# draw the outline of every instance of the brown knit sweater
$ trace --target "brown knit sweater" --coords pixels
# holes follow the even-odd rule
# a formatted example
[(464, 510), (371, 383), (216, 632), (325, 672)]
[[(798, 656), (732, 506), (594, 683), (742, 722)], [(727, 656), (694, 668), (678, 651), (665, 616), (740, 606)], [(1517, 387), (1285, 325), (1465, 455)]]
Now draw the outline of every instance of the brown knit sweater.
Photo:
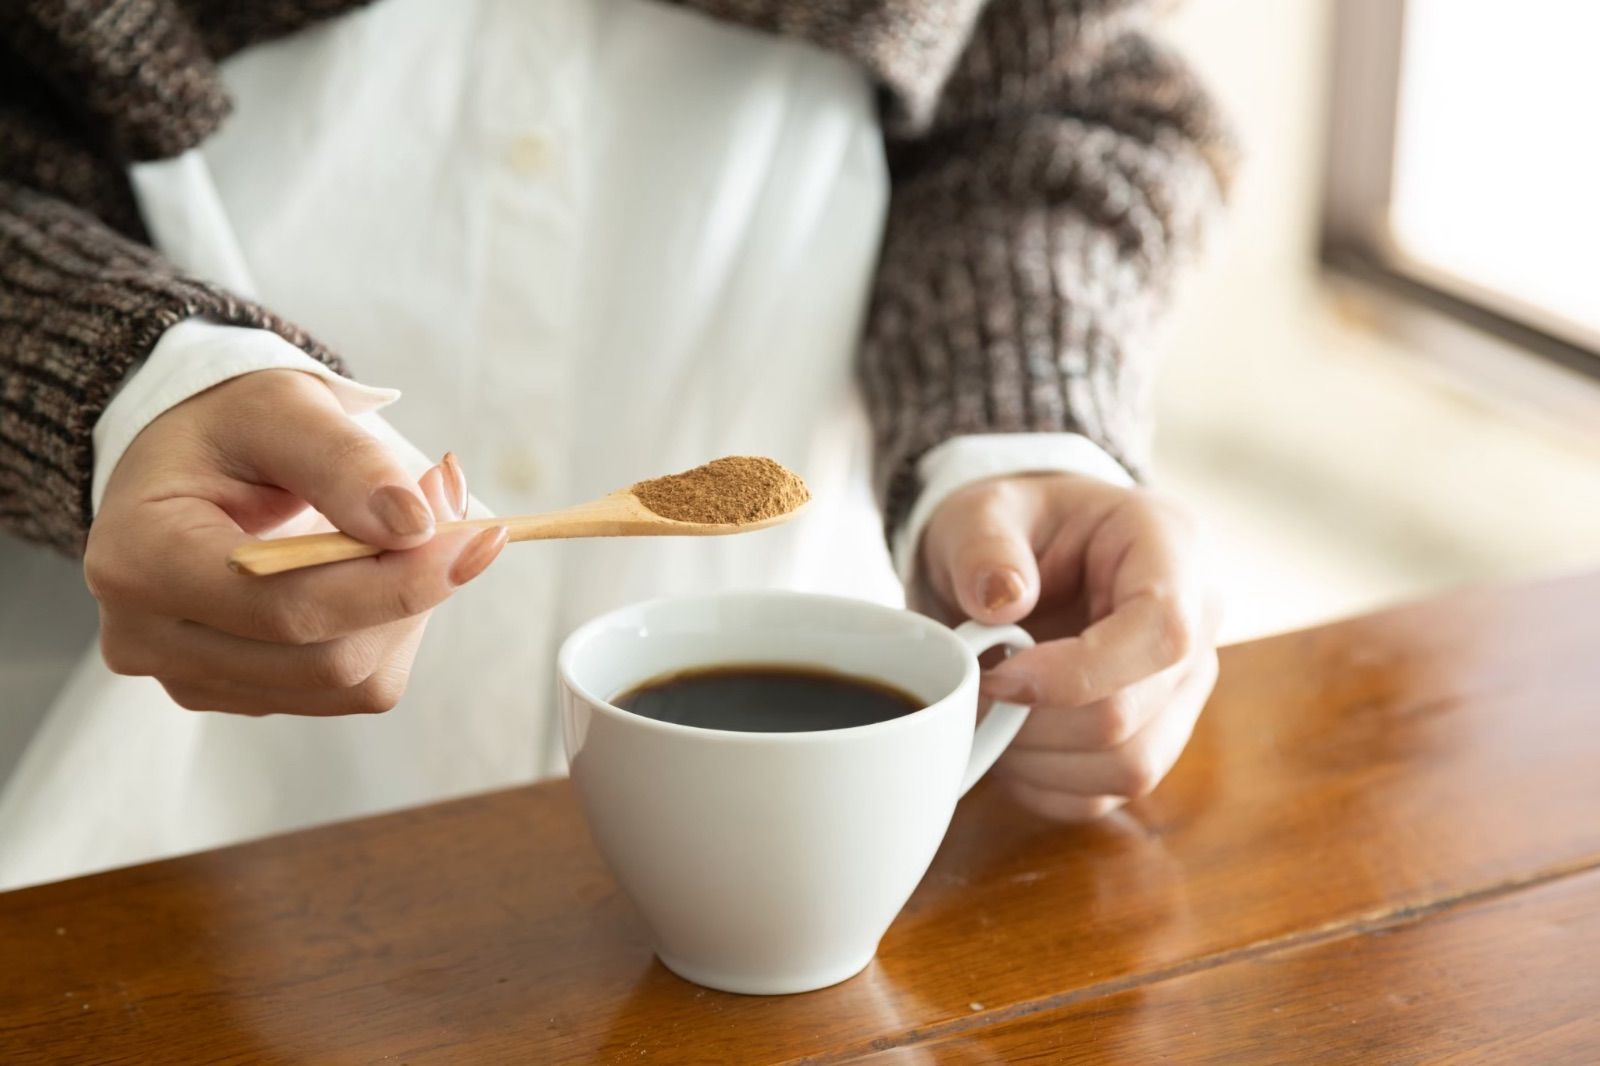
[[(1146, 36), (1143, 5), (1123, 0), (682, 0), (705, 14), (813, 42), (861, 63), (880, 83), (893, 185), (888, 225), (862, 349), (861, 378), (875, 428), (877, 483), (891, 530), (916, 494), (915, 459), (954, 434), (1043, 430), (1082, 432), (1137, 469), (1145, 451), (1145, 348), (1173, 276), (1225, 181), (1230, 151), (1214, 107), (1187, 71)], [(272, 329), (331, 366), (339, 361), (299, 327), (206, 282), (184, 276), (149, 247), (124, 171), (129, 162), (172, 157), (204, 140), (229, 111), (215, 63), (239, 50), (357, 6), (364, 0), (14, 0), (0, 9), (0, 526), (71, 553), (81, 551), (89, 521), (93, 426), (120, 382), (170, 325), (192, 315)]]

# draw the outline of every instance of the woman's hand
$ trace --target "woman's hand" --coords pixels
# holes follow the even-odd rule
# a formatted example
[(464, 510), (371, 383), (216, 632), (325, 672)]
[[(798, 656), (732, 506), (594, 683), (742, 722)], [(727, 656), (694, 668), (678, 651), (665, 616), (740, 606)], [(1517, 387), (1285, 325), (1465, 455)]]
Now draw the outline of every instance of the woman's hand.
[[(386, 447), (347, 417), (323, 382), (299, 371), (271, 370), (234, 378), (171, 409), (144, 429), (118, 462), (89, 535), (84, 564), (87, 583), (100, 604), (102, 654), (113, 672), (156, 677), (176, 702), (187, 708), (250, 714), (324, 715), (383, 712), (394, 706), (404, 689), (429, 611), (490, 564), (505, 544), (505, 529), (435, 536), (435, 521), (464, 517), (467, 495), (464, 477), (451, 457), (414, 483)], [(225, 562), (233, 547), (295, 518), (314, 519), (308, 507), (357, 538), (392, 550), (381, 556), (266, 577), (234, 574)]]
[(995, 479), (967, 487), (943, 502), (923, 532), (919, 588), (913, 589), (913, 606), (950, 621), (965, 616), (990, 624), (1021, 622), (1041, 643), (984, 673), (983, 696), (1028, 704), (1036, 708), (996, 768), (1018, 800), (1043, 815), (1066, 819), (1092, 819), (1152, 790), (1174, 765), (1215, 682), (1219, 602), (1198, 555), (1195, 525), (1173, 502), (1144, 488), (1123, 488), (1085, 476), (1050, 474)]

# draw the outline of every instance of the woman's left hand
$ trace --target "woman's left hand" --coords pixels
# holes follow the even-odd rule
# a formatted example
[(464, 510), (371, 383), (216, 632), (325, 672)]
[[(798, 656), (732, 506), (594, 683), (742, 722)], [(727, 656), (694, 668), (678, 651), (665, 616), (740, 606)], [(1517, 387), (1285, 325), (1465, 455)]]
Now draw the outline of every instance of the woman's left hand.
[(1098, 817), (1155, 788), (1179, 757), (1216, 679), (1219, 601), (1200, 556), (1196, 525), (1176, 504), (1158, 493), (1067, 473), (998, 478), (969, 486), (943, 501), (922, 533), (919, 582), (912, 592), (912, 606), (950, 622), (966, 616), (989, 624), (1022, 623), (1040, 642), (983, 674), (982, 695), (1030, 705), (1035, 710), (995, 769), (1020, 803), (1048, 817), (1076, 820)]

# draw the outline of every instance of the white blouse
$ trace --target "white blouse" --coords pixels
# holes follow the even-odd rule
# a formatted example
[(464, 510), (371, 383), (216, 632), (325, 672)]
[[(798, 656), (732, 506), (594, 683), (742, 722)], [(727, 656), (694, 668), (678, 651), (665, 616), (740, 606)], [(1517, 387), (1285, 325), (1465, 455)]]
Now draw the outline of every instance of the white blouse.
[[(189, 321), (169, 331), (96, 425), (95, 505), (120, 454), (147, 422), (199, 390), (256, 368), (295, 367), (324, 376), (351, 413), (395, 445), (419, 474), (448, 448), (460, 455), (475, 499), (504, 514), (552, 509), (727, 453), (770, 454), (805, 475), (817, 500), (802, 519), (770, 532), (736, 538), (512, 545), (487, 573), (435, 613), (402, 705), (382, 717), (255, 719), (180, 711), (153, 680), (113, 677), (90, 651), (0, 796), (0, 888), (534, 779), (565, 768), (553, 712), (553, 663), (559, 640), (582, 620), (622, 602), (675, 592), (750, 585), (803, 587), (891, 601), (899, 596), (867, 487), (868, 442), (852, 369), (889, 191), (872, 89), (861, 69), (812, 47), (644, 0), (383, 1), (292, 37), (250, 49), (222, 67), (237, 110), (220, 134), (179, 160), (136, 167), (132, 177), (157, 246), (184, 268), (255, 297), (313, 331), (378, 388), (338, 379), (272, 333)], [(973, 479), (1060, 468), (1127, 482), (1114, 460), (1077, 435), (959, 438), (922, 460), (925, 488), (897, 545), (901, 572), (909, 573), (919, 530), (939, 501)]]

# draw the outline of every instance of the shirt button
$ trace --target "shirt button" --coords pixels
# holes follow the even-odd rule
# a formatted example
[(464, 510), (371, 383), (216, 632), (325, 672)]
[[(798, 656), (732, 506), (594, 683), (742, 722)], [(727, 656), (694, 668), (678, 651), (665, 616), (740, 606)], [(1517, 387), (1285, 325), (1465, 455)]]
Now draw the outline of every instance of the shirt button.
[(530, 134), (516, 137), (506, 149), (507, 162), (516, 173), (526, 176), (535, 176), (547, 170), (551, 162), (552, 148), (547, 140), (537, 135)]
[(532, 454), (524, 451), (510, 451), (501, 455), (496, 470), (497, 480), (505, 491), (524, 494), (532, 494), (537, 488), (540, 481), (540, 472), (538, 463)]

